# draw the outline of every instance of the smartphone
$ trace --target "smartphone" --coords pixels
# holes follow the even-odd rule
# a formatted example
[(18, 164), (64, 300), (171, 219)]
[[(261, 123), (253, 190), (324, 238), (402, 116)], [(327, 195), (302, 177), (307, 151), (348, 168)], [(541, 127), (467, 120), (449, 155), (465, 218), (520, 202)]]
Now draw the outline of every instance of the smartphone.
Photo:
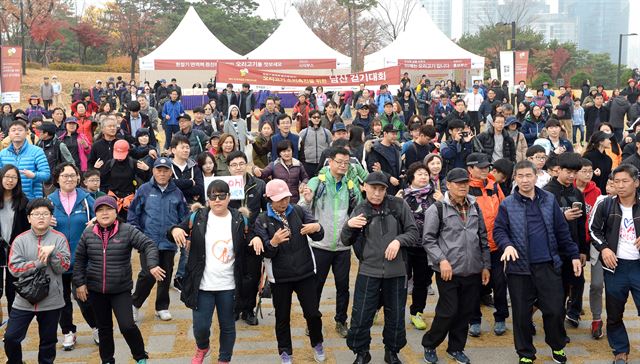
[(583, 210), (582, 209), (582, 203), (580, 202), (573, 202), (572, 204), (572, 208), (575, 209)]

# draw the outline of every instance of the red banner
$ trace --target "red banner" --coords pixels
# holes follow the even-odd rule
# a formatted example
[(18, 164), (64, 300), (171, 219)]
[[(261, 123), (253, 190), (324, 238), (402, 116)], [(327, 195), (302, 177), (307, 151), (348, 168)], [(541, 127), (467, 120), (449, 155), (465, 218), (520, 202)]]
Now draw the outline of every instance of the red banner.
[(2, 46), (0, 49), (0, 61), (1, 65), (0, 74), (0, 85), (1, 99), (3, 103), (20, 103), (20, 97), (22, 61), (22, 47), (6, 46)]
[(471, 67), (471, 59), (439, 59), (435, 60), (419, 59), (399, 59), (398, 63), (401, 69), (434, 70), (468, 69), (472, 68)]
[(515, 54), (515, 82), (514, 87), (521, 79), (526, 81), (527, 77), (528, 65), (529, 51), (516, 51)]
[(216, 70), (218, 62), (224, 63), (238, 67), (244, 67), (256, 69), (336, 69), (336, 60), (332, 59), (284, 60), (275, 59), (271, 60), (223, 60), (219, 61), (215, 60), (154, 60), (154, 70)]
[(279, 86), (297, 87), (316, 86), (334, 87), (339, 86), (356, 86), (363, 82), (368, 85), (399, 84), (400, 75), (399, 73), (400, 69), (396, 66), (372, 71), (353, 74), (339, 75), (328, 75), (324, 76), (312, 75), (286, 74), (236, 67), (223, 63), (219, 63), (216, 78), (219, 83), (233, 83), (237, 84), (248, 83), (252, 85)]

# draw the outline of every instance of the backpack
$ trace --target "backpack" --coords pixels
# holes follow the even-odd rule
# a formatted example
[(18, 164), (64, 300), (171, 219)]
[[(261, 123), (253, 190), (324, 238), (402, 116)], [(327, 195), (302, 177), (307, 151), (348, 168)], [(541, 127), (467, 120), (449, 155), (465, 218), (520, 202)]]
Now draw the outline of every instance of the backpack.
[(366, 242), (366, 238), (364, 232), (368, 227), (370, 222), (377, 215), (381, 217), (391, 216), (398, 222), (399, 226), (399, 231), (404, 231), (404, 226), (401, 219), (399, 217), (400, 215), (398, 211), (397, 212), (398, 205), (402, 206), (402, 203), (398, 204), (398, 201), (404, 201), (398, 198), (396, 199), (390, 197), (386, 197), (387, 205), (386, 210), (379, 213), (374, 213), (371, 208), (369, 204), (365, 205), (365, 217), (367, 220), (367, 224), (362, 229), (362, 234), (359, 235), (353, 245), (354, 254), (359, 261), (362, 261), (363, 257), (364, 246)]
[[(313, 194), (312, 203), (310, 209), (311, 213), (315, 216), (315, 208), (317, 200), (322, 197), (326, 190), (326, 173), (327, 172), (317, 175), (319, 183)], [(357, 204), (356, 194), (354, 190), (355, 186), (352, 180), (347, 180), (348, 198), (348, 211), (347, 213), (349, 216)]]
[[(439, 221), (438, 232), (438, 237), (443, 225), (443, 202), (441, 201), (435, 201), (434, 204), (436, 207)], [(481, 211), (479, 206), (476, 201), (475, 203), (474, 201), (473, 205), (476, 209), (476, 210), (480, 212)]]

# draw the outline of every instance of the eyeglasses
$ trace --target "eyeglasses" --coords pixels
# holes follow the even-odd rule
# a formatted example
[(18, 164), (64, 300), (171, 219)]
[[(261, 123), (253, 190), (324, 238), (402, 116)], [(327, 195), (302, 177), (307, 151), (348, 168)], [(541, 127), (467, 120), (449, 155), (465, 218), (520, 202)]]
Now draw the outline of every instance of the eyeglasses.
[(61, 174), (59, 177), (62, 179), (73, 180), (71, 179), (77, 178), (77, 175), (75, 174)]
[(234, 163), (229, 165), (230, 168), (242, 168), (246, 167), (247, 163), (243, 162), (239, 163)]
[(41, 219), (43, 218), (47, 218), (51, 216), (51, 213), (47, 212), (43, 213), (31, 213), (30, 216), (33, 216), (31, 217)]
[(85, 182), (90, 183), (96, 183), (100, 182), (100, 179), (98, 178), (89, 178), (91, 179), (86, 179)]
[(315, 119), (320, 119), (320, 116), (315, 115), (317, 116), (313, 116), (310, 118)]
[(332, 160), (337, 164), (340, 166), (348, 166), (350, 162), (349, 160), (345, 161), (339, 161), (335, 159), (330, 159)]
[(532, 158), (539, 161), (546, 161), (547, 159), (547, 157), (545, 156), (537, 156), (535, 157)]
[(10, 181), (14, 181), (18, 180), (18, 177), (17, 176), (13, 177), (15, 176), (9, 176), (5, 175), (4, 177), (3, 175), (3, 179), (9, 180)]
[(212, 201), (220, 200), (221, 201), (225, 200), (229, 195), (228, 193), (219, 193), (215, 194), (216, 193), (209, 195), (209, 199)]

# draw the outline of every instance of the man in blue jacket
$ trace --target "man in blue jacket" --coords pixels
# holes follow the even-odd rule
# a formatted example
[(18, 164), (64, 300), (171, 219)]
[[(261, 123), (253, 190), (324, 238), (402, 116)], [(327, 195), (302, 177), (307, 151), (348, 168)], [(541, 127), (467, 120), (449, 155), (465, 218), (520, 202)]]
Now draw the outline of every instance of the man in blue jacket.
[(165, 132), (165, 144), (164, 148), (168, 149), (172, 139), (172, 135), (178, 132), (179, 128), (178, 119), (180, 115), (184, 114), (185, 111), (181, 103), (178, 99), (178, 93), (175, 89), (170, 92), (170, 100), (167, 102), (165, 102), (162, 111), (162, 125)]
[(11, 143), (8, 147), (0, 151), (0, 168), (10, 163), (20, 169), (22, 189), (28, 199), (30, 200), (37, 198), (43, 197), (43, 183), (49, 180), (50, 176), (50, 170), (47, 158), (43, 150), (38, 147), (26, 142), (27, 130), (27, 125), (22, 119), (16, 119), (10, 124), (9, 131), (9, 136)]
[(276, 149), (277, 143), (283, 140), (287, 140), (291, 141), (293, 148), (293, 158), (298, 159), (299, 136), (291, 131), (292, 121), (291, 117), (287, 113), (283, 113), (278, 116), (277, 121), (277, 125), (278, 131), (271, 137), (272, 147), (271, 158), (273, 162), (278, 158), (278, 154)]
[[(134, 198), (129, 208), (127, 222), (140, 230), (155, 242), (159, 251), (159, 266), (167, 272), (167, 277), (171, 277), (177, 246), (173, 243), (169, 242), (166, 236), (166, 227), (177, 225), (187, 216), (188, 210), (185, 198), (172, 179), (172, 161), (168, 158), (162, 157), (155, 160), (153, 171), (153, 177), (150, 181), (145, 183), (137, 190)], [(134, 292), (132, 296), (134, 317), (135, 321), (139, 320), (139, 310), (149, 295), (156, 281), (146, 268), (147, 264), (145, 257), (141, 255), (141, 264), (143, 268), (139, 273)], [(170, 279), (164, 279), (158, 283), (155, 307), (157, 317), (164, 321), (171, 320), (171, 315), (168, 309), (170, 302), (169, 293)]]
[(515, 179), (517, 186), (514, 192), (501, 203), (495, 222), (493, 236), (496, 243), (504, 252), (501, 258), (505, 263), (505, 271), (512, 305), (514, 341), (520, 364), (534, 363), (536, 351), (532, 338), (532, 311), (534, 304), (542, 311), (546, 343), (551, 347), (553, 359), (556, 363), (567, 363), (567, 358), (564, 351), (566, 334), (563, 324), (565, 315), (564, 294), (561, 273), (562, 257), (570, 257), (575, 277), (580, 276), (582, 268), (577, 244), (572, 238), (568, 225), (554, 195), (535, 186), (537, 178), (536, 168), (531, 161), (524, 160), (517, 163), (514, 169)]

